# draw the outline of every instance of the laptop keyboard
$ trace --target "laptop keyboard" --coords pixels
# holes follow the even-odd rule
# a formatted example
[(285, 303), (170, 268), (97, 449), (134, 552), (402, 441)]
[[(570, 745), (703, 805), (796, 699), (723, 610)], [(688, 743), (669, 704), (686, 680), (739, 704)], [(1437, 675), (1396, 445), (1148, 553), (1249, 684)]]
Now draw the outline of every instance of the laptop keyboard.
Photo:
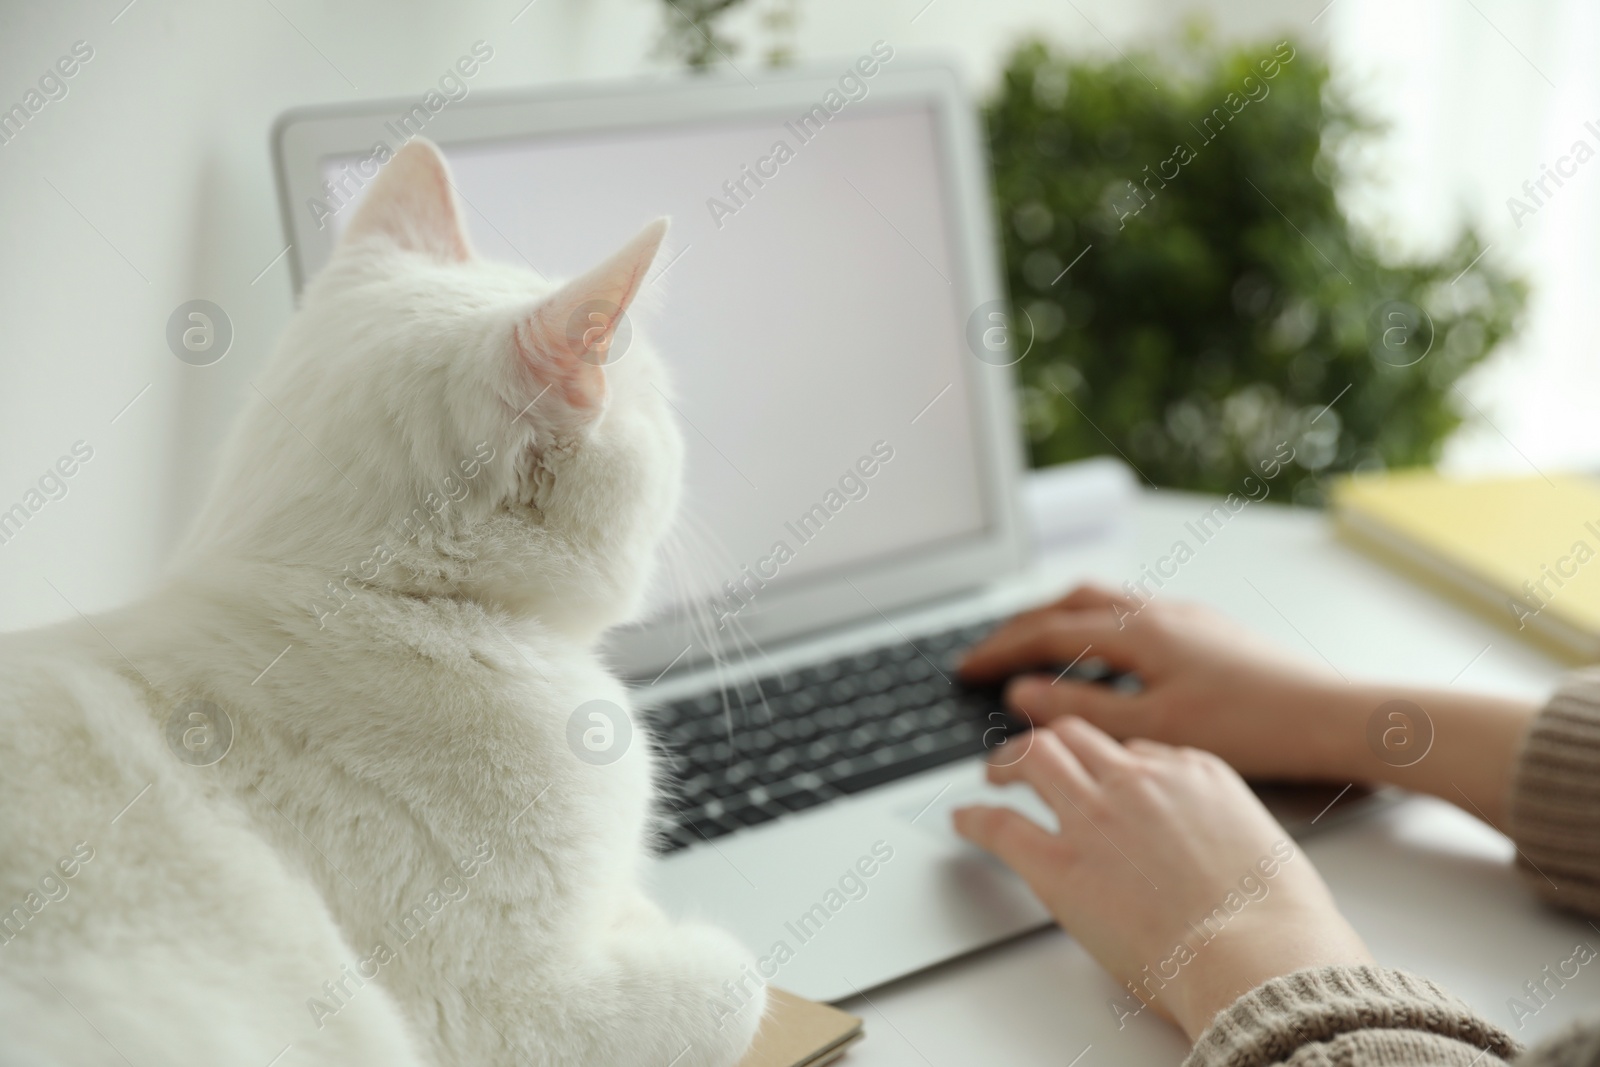
[[(667, 852), (797, 812), (925, 770), (982, 754), (1024, 727), (1003, 710), (998, 688), (970, 689), (955, 679), (955, 664), (962, 652), (990, 631), (997, 620), (984, 621), (876, 647), (781, 674), (769, 674), (734, 689), (686, 698), (648, 713), (677, 782), (668, 806)], [(1108, 673), (1087, 664), (1075, 675), (1093, 679)]]

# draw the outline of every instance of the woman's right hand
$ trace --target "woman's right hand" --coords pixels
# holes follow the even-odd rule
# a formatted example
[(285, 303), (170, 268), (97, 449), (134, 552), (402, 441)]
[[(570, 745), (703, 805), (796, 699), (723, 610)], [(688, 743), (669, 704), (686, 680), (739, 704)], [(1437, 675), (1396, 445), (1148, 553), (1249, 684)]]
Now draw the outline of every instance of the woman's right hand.
[[(1006, 689), (1007, 704), (1039, 725), (1069, 715), (1084, 718), (1116, 738), (1144, 737), (1172, 745), (1199, 747), (1218, 754), (1245, 776), (1292, 778), (1339, 777), (1350, 735), (1362, 733), (1364, 723), (1351, 723), (1338, 698), (1345, 684), (1329, 670), (1295, 659), (1206, 607), (1182, 602), (1140, 602), (1093, 586), (1081, 586), (1059, 601), (1016, 617), (969, 651), (960, 670), (968, 681), (985, 682), (1012, 677)], [(1118, 670), (1138, 674), (1142, 690), (1129, 694), (1108, 686), (1054, 678), (1062, 665), (1096, 656)]]
[(1010, 807), (966, 807), (953, 813), (957, 831), (1016, 870), (1062, 925), (1129, 991), (1111, 1003), (1120, 1025), (1147, 1006), (1177, 1022), (1193, 1041), (1234, 1000), (1269, 979), (1310, 968), (1372, 964), (1367, 948), (1339, 912), (1323, 880), (1236, 773), (1211, 754), (1138, 740), (1122, 745), (1077, 718), (1064, 718), (1017, 741), (1024, 754), (989, 766), (989, 779), (998, 784), (1026, 782), (1055, 813), (1059, 827), (1052, 833)]

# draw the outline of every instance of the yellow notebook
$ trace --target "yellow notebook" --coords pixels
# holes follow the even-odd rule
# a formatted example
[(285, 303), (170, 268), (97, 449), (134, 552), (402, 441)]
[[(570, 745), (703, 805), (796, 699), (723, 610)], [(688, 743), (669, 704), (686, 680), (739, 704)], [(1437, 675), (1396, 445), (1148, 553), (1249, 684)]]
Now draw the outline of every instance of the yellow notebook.
[(1340, 532), (1392, 559), (1415, 568), (1490, 608), (1509, 628), (1550, 641), (1586, 659), (1600, 658), (1600, 484), (1586, 477), (1565, 475), (1459, 480), (1428, 471), (1406, 471), (1344, 480), (1333, 489), (1332, 508)]

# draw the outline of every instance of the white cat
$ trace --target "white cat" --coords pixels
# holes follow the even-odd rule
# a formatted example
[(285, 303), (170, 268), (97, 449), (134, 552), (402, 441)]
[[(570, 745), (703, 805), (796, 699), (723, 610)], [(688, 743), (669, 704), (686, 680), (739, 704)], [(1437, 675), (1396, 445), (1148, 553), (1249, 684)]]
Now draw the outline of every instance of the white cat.
[[(520, 1064), (730, 1065), (747, 1049), (765, 1008), (760, 990), (730, 1013), (724, 983), (748, 976), (746, 952), (718, 929), (669, 922), (638, 888), (650, 834), (653, 756), (621, 686), (596, 658), (596, 638), (637, 609), (657, 543), (678, 500), (682, 448), (659, 362), (640, 337), (606, 360), (667, 227), (658, 220), (590, 274), (557, 288), (527, 270), (473, 258), (443, 159), (431, 145), (413, 140), (387, 164), (279, 344), (222, 457), (217, 484), (167, 581), (135, 606), (0, 640), (0, 1061), (9, 1064), (469, 1065)], [(613, 709), (612, 750), (592, 749), (593, 709)]]

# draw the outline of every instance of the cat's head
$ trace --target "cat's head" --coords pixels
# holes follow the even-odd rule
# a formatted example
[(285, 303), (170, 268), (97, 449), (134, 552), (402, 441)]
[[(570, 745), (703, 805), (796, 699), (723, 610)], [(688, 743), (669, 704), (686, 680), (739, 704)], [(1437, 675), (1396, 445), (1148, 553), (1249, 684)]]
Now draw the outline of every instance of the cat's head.
[(236, 557), (303, 566), (316, 583), (306, 594), (327, 611), (348, 591), (352, 611), (367, 587), (425, 596), (465, 596), (517, 612), (533, 612), (557, 628), (589, 638), (636, 608), (656, 546), (677, 504), (683, 449), (659, 360), (626, 320), (668, 227), (658, 219), (589, 272), (565, 284), (552, 284), (530, 268), (475, 257), (445, 161), (433, 145), (413, 139), (382, 168), (253, 389), (190, 547), (205, 559)]

